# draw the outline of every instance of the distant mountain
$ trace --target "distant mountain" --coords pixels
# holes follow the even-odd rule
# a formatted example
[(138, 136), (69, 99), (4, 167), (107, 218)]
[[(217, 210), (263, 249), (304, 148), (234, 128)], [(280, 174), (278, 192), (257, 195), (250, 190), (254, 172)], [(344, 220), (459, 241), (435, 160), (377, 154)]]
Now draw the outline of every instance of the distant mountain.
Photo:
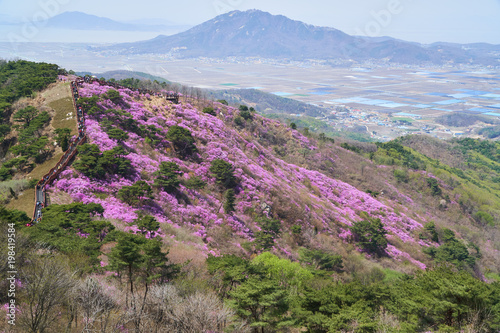
[(112, 51), (126, 54), (161, 53), (173, 52), (180, 57), (184, 58), (205, 56), (218, 58), (232, 56), (300, 59), (334, 59), (348, 61), (362, 61), (373, 59), (391, 62), (415, 64), (428, 63), (438, 64), (455, 63), (477, 63), (491, 65), (499, 65), (500, 46), (484, 44), (474, 44), (464, 47), (462, 45), (441, 43), (426, 46), (416, 43), (403, 41), (388, 37), (376, 38), (351, 36), (333, 28), (315, 26), (292, 20), (280, 15), (276, 16), (256, 9), (243, 12), (237, 11), (222, 15), (186, 31), (172, 36), (161, 35), (151, 40), (115, 45), (107, 48)]
[(165, 31), (168, 27), (164, 25), (152, 25), (140, 24), (124, 23), (112, 20), (112, 19), (97, 16), (75, 11), (76, 12), (65, 12), (49, 19), (46, 26), (53, 28), (58, 28), (76, 30), (94, 30), (117, 31)]

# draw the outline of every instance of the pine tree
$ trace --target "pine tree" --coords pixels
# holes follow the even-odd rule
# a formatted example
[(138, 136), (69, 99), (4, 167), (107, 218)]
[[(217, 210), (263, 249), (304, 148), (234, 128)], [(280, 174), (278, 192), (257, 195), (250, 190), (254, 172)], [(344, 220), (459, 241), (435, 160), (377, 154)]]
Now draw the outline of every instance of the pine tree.
[(225, 197), (224, 210), (226, 213), (227, 214), (234, 211), (235, 209), (234, 205), (235, 203), (235, 198), (236, 200), (235, 194), (233, 189), (228, 189), (225, 193)]
[(156, 173), (157, 178), (154, 181), (154, 185), (164, 190), (169, 193), (172, 193), (176, 191), (180, 183), (178, 176), (181, 172), (179, 167), (176, 163), (172, 162), (162, 162), (159, 169)]

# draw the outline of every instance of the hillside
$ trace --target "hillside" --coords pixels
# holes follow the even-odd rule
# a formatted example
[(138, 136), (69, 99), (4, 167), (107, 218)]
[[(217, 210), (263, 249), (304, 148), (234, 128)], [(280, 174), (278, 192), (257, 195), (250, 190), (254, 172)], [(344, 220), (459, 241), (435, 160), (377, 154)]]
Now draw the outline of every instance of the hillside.
[(392, 63), (411, 64), (478, 64), (498, 66), (498, 54), (500, 47), (494, 45), (476, 44), (464, 46), (456, 44), (440, 43), (429, 45), (422, 45), (386, 37), (382, 38), (358, 37), (348, 35), (334, 28), (312, 26), (301, 22), (292, 20), (280, 15), (276, 16), (256, 9), (243, 12), (235, 11), (224, 14), (179, 34), (168, 36), (161, 35), (153, 39), (139, 42), (118, 44), (99, 50), (128, 54), (145, 54), (150, 53), (171, 54), (181, 58), (209, 57), (213, 58), (240, 57), (283, 58), (296, 60), (315, 59), (331, 59), (335, 61), (358, 62), (373, 60)]
[(308, 115), (306, 116), (317, 117), (321, 116), (325, 113), (325, 109), (313, 105), (287, 98), (282, 97), (269, 93), (254, 89), (236, 89), (232, 90), (222, 90), (209, 92), (210, 96), (217, 100), (221, 99), (226, 100), (231, 104), (252, 104), (258, 112), (268, 114), (272, 113), (293, 114)]
[[(418, 135), (378, 144), (340, 140), (293, 129), (285, 124), (264, 117), (243, 106), (238, 109), (216, 102), (183, 97), (177, 105), (158, 95), (116, 86), (110, 82), (89, 80), (78, 85), (79, 102), (84, 110), (87, 143), (78, 147), (78, 156), (46, 190), (50, 195), (41, 222), (28, 228), (29, 218), (19, 211), (0, 208), (0, 227), (17, 232), (18, 304), (21, 308), (19, 333), (40, 316), (53, 319), (43, 324), (54, 331), (104, 328), (105, 333), (120, 328), (135, 332), (301, 332), (377, 331), (432, 332), (483, 328), (488, 333), (500, 328), (499, 272), (500, 164), (498, 143), (468, 139), (445, 142)], [(29, 317), (28, 304), (40, 304), (39, 293), (30, 293), (35, 287), (50, 291), (51, 309)], [(6, 270), (2, 270), (1, 302), (8, 303)], [(9, 199), (8, 208), (23, 208), (21, 191)], [(20, 157), (20, 151), (10, 149), (2, 161), (3, 166)], [(14, 180), (27, 178), (29, 170), (11, 168)], [(64, 80), (75, 78), (61, 75), (61, 80), (40, 95), (48, 97), (47, 91), (68, 85)], [(71, 98), (70, 91), (57, 90), (59, 98)], [(43, 127), (47, 137), (56, 138), (50, 127)], [(2, 244), (7, 244), (7, 232), (1, 232)], [(27, 156), (28, 161), (40, 165), (35, 156)], [(54, 140), (56, 149), (63, 145), (63, 140)], [(12, 108), (12, 116), (22, 109)]]

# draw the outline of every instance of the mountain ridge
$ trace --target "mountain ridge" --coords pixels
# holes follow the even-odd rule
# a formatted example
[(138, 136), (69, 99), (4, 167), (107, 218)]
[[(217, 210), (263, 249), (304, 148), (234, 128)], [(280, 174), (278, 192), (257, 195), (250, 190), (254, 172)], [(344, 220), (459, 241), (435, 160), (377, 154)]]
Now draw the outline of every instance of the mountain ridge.
[(237, 11), (223, 14), (181, 33), (170, 36), (160, 35), (153, 39), (139, 42), (117, 44), (103, 50), (127, 54), (160, 53), (171, 53), (182, 58), (209, 57), (217, 58), (233, 56), (275, 58), (287, 58), (296, 60), (313, 59), (325, 59), (360, 62), (372, 59), (392, 63), (422, 64), (429, 63), (441, 65), (448, 64), (473, 64), (498, 65), (498, 55), (483, 55), (484, 51), (500, 52), (500, 46), (483, 43), (469, 44), (469, 50), (463, 50), (463, 45), (454, 46), (450, 43), (436, 43), (428, 45), (403, 41), (389, 37), (371, 37), (351, 36), (332, 27), (320, 27), (289, 19), (281, 15), (275, 15), (257, 10)]
[(53, 28), (60, 28), (74, 30), (91, 30), (114, 31), (160, 31), (164, 30), (168, 27), (164, 25), (155, 25), (119, 22), (106, 17), (102, 17), (77, 11), (72, 11), (70, 12), (64, 12), (53, 17), (47, 20), (47, 26)]

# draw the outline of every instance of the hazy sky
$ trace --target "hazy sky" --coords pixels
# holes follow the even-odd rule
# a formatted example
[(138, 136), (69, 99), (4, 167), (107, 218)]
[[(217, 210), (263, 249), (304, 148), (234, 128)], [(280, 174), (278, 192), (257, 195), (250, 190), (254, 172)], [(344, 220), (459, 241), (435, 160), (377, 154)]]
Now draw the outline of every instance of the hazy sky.
[(121, 21), (158, 18), (178, 23), (196, 25), (225, 12), (236, 10), (258, 9), (285, 16), (311, 24), (336, 28), (350, 34), (377, 36), (390, 36), (407, 40), (426, 43), (438, 41), (461, 42), (486, 42), (500, 44), (500, 0), (323, 0), (157, 0), (42, 0), (0, 0), (0, 20), (6, 20), (6, 16), (32, 21), (33, 16), (42, 17), (47, 13), (51, 16), (67, 11), (80, 11)]

